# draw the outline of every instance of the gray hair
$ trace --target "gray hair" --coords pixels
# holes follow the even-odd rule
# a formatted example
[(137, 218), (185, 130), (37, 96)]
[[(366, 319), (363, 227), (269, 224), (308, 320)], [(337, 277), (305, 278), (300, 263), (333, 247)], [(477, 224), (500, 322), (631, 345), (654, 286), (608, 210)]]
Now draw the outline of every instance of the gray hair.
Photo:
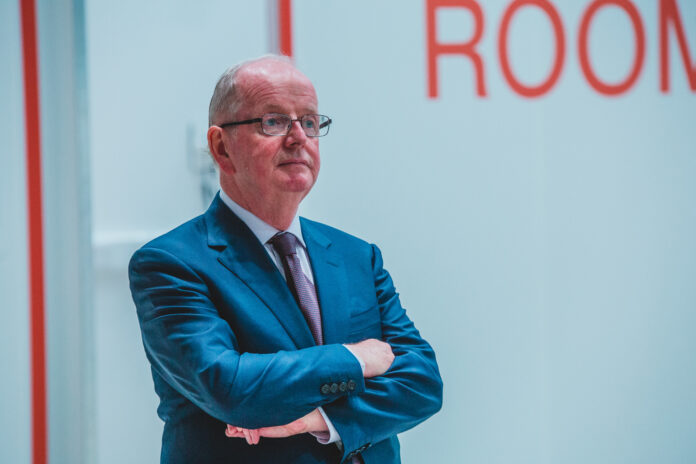
[(269, 54), (241, 62), (227, 69), (218, 80), (209, 105), (209, 127), (219, 122), (215, 120), (223, 115), (234, 116), (243, 103), (243, 99), (239, 91), (237, 83), (237, 78), (240, 71), (247, 66), (260, 61), (269, 60), (274, 60), (286, 63), (293, 64), (291, 59), (284, 55)]

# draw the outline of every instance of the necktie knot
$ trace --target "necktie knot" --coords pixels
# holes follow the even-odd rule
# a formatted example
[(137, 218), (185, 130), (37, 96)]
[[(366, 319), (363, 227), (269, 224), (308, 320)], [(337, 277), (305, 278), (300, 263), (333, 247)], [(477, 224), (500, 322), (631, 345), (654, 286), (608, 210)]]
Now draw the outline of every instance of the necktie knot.
[(289, 232), (280, 232), (273, 237), (268, 241), (276, 250), (281, 256), (281, 257), (285, 257), (296, 253), (296, 249), (298, 241), (295, 235)]

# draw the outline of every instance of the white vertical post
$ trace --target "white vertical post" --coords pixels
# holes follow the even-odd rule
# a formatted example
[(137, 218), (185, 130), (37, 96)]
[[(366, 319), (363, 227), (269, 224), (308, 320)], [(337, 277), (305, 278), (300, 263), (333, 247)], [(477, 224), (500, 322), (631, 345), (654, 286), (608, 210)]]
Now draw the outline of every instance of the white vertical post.
[(95, 463), (94, 424), (94, 351), (91, 282), (90, 178), (87, 151), (87, 121), (84, 6), (82, 0), (39, 0), (37, 4), (42, 137), (46, 316), (46, 348), (47, 354), (49, 463)]

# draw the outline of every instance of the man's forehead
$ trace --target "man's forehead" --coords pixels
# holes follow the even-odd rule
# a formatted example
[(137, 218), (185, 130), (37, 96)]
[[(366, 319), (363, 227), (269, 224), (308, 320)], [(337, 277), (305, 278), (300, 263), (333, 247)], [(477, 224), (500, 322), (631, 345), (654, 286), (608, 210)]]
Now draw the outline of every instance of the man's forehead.
[(294, 83), (300, 85), (305, 85), (313, 88), (311, 81), (300, 71), (289, 62), (273, 59), (267, 59), (248, 64), (239, 70), (238, 82), (244, 86), (271, 85), (277, 85), (285, 83)]
[(291, 100), (295, 103), (304, 105), (308, 111), (316, 111), (317, 99), (315, 90), (310, 80), (302, 73), (289, 63), (279, 62), (274, 63), (254, 63), (241, 70), (238, 79), (239, 90), (243, 97), (246, 107), (259, 104), (272, 111), (271, 107), (278, 104), (277, 100)]

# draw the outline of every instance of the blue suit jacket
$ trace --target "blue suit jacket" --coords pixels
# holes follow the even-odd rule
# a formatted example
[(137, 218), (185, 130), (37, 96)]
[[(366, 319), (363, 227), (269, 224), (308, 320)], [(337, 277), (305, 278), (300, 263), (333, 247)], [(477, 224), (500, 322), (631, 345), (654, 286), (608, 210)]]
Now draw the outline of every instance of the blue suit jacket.
[[(129, 270), (131, 290), (137, 309), (145, 350), (151, 365), (155, 389), (161, 399), (158, 414), (165, 421), (161, 458), (162, 463), (339, 463), (360, 452), (366, 463), (400, 463), (397, 433), (408, 430), (441, 408), (442, 385), (433, 350), (420, 336), (401, 305), (389, 274), (383, 269), (381, 254), (376, 247), (327, 225), (300, 219), (320, 303), (325, 344), (316, 347), (310, 330), (279, 271), (251, 231), (216, 197), (207, 212), (143, 246), (131, 259)], [(259, 445), (250, 446), (242, 439), (225, 437), (225, 423), (250, 428), (286, 424), (308, 413), (321, 405), (340, 435), (345, 449), (342, 454), (335, 445), (321, 445), (309, 433), (284, 439), (262, 438)], [(396, 357), (390, 369), (382, 376), (363, 380), (359, 363), (341, 344), (361, 341), (370, 337), (388, 341)]]

